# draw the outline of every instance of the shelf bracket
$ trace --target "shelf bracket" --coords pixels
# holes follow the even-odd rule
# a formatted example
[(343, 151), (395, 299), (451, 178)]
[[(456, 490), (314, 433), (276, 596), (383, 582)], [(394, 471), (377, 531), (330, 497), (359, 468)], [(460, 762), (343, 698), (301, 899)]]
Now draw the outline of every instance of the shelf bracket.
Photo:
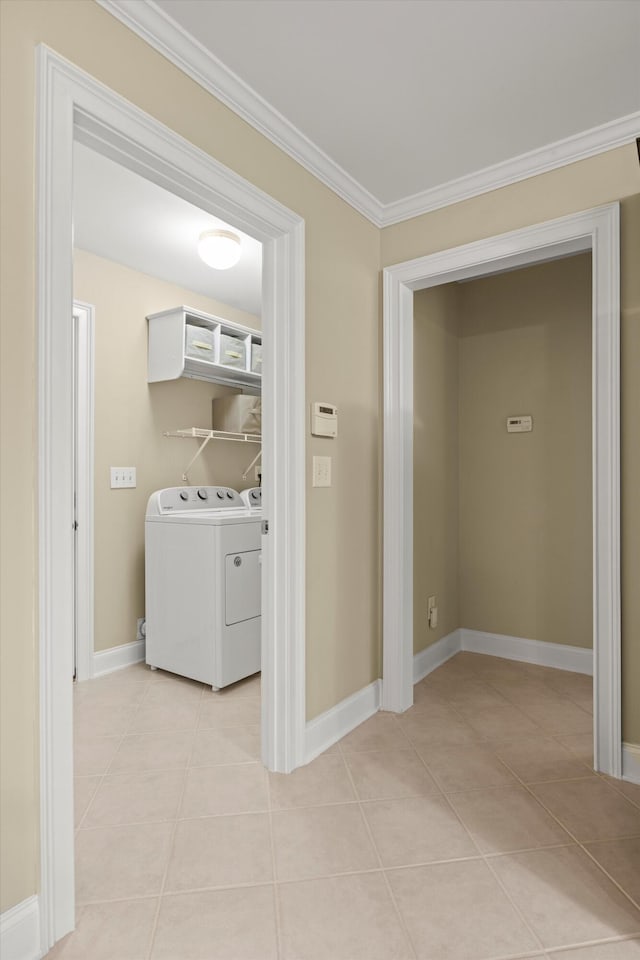
[(203, 452), (209, 442), (212, 438), (211, 436), (207, 436), (203, 441), (185, 469), (182, 478), (183, 482), (189, 484), (188, 473), (195, 462)]
[(261, 459), (262, 451), (261, 449), (248, 466), (242, 476), (243, 481), (247, 481), (250, 470), (254, 467), (253, 466)]

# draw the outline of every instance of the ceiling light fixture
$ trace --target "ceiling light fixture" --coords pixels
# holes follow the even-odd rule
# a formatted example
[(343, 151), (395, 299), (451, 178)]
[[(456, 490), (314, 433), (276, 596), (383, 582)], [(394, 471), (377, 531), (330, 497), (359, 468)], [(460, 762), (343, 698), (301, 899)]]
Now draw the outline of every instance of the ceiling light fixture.
[(207, 265), (215, 269), (222, 270), (231, 268), (239, 261), (242, 252), (240, 237), (229, 231), (219, 230), (202, 233), (198, 242), (198, 254)]

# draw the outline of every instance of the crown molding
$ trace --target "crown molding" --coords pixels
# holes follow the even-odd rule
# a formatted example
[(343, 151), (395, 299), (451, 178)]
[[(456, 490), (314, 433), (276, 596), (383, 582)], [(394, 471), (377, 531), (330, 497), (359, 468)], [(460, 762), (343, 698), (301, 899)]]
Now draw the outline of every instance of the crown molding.
[(556, 142), (515, 157), (416, 194), (384, 205), (380, 226), (389, 226), (432, 211), (587, 158), (614, 148), (631, 143), (640, 135), (640, 115), (639, 111)]
[(167, 59), (301, 165), (377, 227), (386, 227), (583, 159), (634, 141), (640, 134), (640, 111), (526, 153), (410, 196), (386, 204), (382, 203), (197, 40), (186, 31), (151, 0), (95, 0), (98, 4), (128, 27)]
[(380, 226), (384, 207), (377, 199), (238, 76), (163, 11), (151, 0), (97, 0), (97, 3), (123, 23), (187, 75), (295, 160), (370, 221)]

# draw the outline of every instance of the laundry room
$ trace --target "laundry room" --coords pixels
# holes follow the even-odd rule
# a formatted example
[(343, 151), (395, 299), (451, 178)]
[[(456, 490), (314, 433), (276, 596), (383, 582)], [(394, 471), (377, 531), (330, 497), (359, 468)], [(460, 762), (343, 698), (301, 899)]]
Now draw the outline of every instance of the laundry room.
[[(81, 498), (87, 516), (77, 517), (80, 528), (93, 521), (93, 568), (79, 571), (78, 594), (93, 597), (93, 611), (78, 625), (77, 646), (81, 680), (140, 659), (145, 629), (145, 511), (152, 492), (172, 487), (224, 487), (237, 491), (260, 486), (261, 243), (82, 144), (74, 146), (74, 301), (92, 327), (88, 348), (76, 351), (85, 392), (75, 402), (93, 411), (76, 437), (77, 461), (92, 464), (93, 509), (90, 497)], [(213, 269), (198, 254), (198, 240), (211, 233), (239, 241), (240, 262), (229, 269)], [(167, 358), (164, 344), (157, 343), (162, 314), (190, 307), (195, 315), (176, 318), (179, 341), (176, 369), (161, 371), (156, 357)], [(211, 357), (216, 335), (220, 344), (220, 364), (228, 365), (215, 382), (199, 378)], [(235, 441), (213, 437), (203, 444), (208, 430), (217, 429), (236, 437)], [(90, 483), (90, 471), (77, 470), (77, 484)], [(241, 396), (245, 399), (241, 409), (228, 399)]]

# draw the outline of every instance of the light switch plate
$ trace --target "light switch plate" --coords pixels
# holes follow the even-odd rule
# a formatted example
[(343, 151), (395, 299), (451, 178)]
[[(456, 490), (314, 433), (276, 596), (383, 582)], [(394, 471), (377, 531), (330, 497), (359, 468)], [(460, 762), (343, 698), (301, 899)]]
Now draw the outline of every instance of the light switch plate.
[(313, 456), (313, 487), (331, 487), (331, 466), (332, 458), (329, 456)]
[(112, 489), (119, 488), (136, 488), (136, 467), (110, 467), (110, 485)]

